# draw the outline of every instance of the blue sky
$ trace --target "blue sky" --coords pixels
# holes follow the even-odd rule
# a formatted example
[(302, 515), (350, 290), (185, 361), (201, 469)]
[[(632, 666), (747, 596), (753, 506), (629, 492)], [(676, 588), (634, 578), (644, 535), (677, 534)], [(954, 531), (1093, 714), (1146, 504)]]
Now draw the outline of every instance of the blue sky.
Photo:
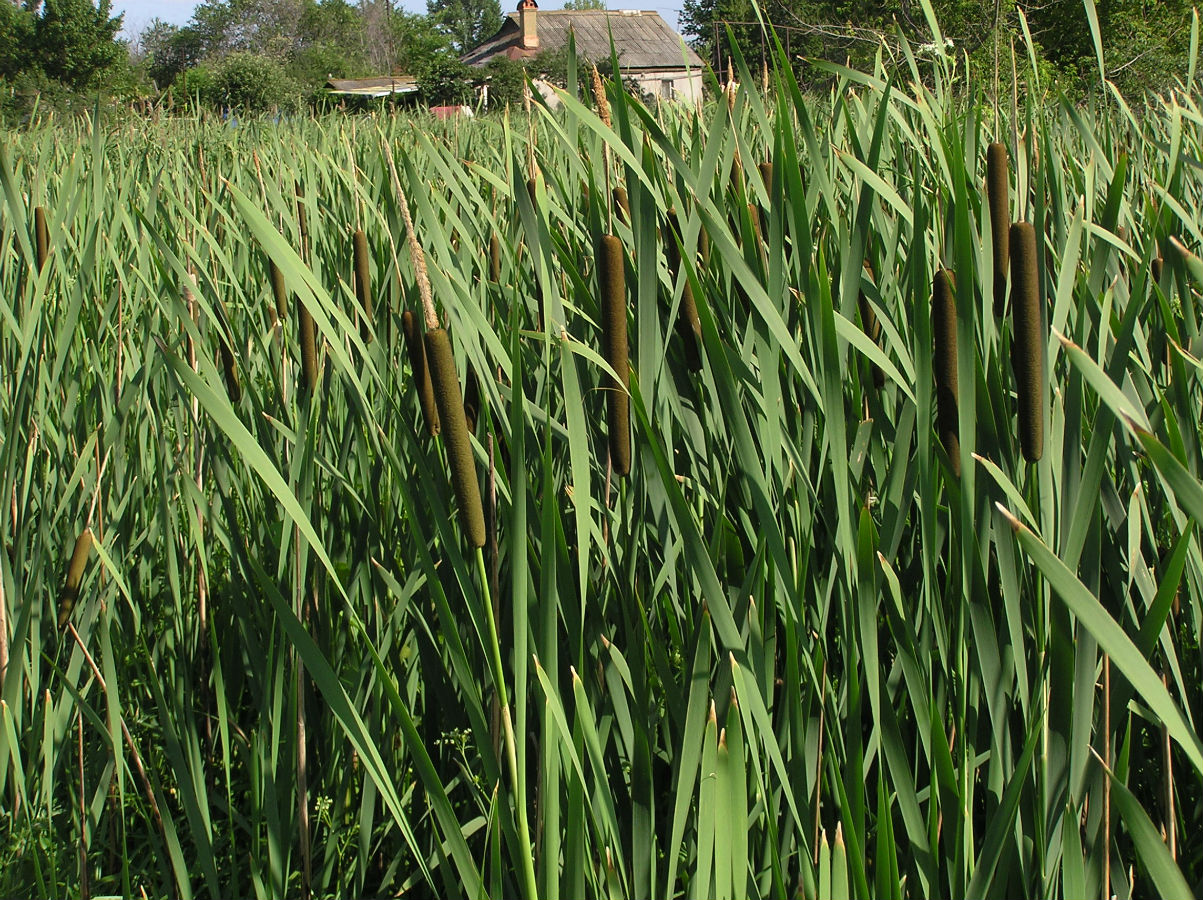
[[(113, 0), (114, 13), (124, 12), (124, 32), (127, 37), (137, 36), (156, 16), (172, 24), (185, 24), (191, 16), (197, 0)], [(678, 17), (681, 4), (679, 0), (611, 0), (610, 5), (613, 9), (632, 8), (656, 10), (674, 28), (678, 27)], [(414, 12), (425, 12), (425, 0), (403, 0), (399, 6)], [(540, 6), (545, 9), (559, 9), (562, 5), (562, 0), (548, 0)], [(503, 13), (517, 7), (517, 0), (501, 0)]]

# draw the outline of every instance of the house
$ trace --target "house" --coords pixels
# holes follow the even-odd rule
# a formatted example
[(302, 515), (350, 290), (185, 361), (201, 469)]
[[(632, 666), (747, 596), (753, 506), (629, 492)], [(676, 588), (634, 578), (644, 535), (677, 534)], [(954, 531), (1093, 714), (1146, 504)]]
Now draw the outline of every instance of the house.
[(643, 91), (657, 97), (694, 103), (702, 98), (704, 63), (657, 12), (633, 10), (557, 10), (539, 11), (535, 0), (521, 0), (517, 11), (509, 13), (497, 33), (462, 57), (462, 62), (480, 68), (499, 55), (516, 61), (532, 57), (545, 50), (557, 50), (567, 46), (570, 32), (575, 35), (577, 57), (593, 62), (608, 60), (611, 54), (611, 35), (623, 79), (636, 81)]

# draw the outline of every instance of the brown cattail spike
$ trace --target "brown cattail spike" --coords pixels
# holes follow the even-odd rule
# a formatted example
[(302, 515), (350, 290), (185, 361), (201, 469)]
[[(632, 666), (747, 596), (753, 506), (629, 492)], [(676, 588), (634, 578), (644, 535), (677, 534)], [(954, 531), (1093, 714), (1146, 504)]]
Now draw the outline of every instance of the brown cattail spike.
[(426, 330), (424, 341), (427, 357), (429, 361), (436, 402), (446, 444), (450, 475), (459, 510), (461, 525), (470, 544), (474, 547), (483, 547), (486, 539), (484, 516), (476, 469), (453, 352), (447, 332), (442, 328)]
[(1017, 388), (1020, 443), (1024, 458), (1030, 462), (1038, 461), (1042, 457), (1045, 396), (1045, 347), (1047, 340), (1043, 333), (1042, 301), (1038, 278), (1036, 234), (1031, 223), (1014, 223), (1010, 232), (1012, 300), (1014, 319), (1013, 342), (1013, 361)]
[(284, 321), (287, 316), (288, 302), (285, 279), (283, 274), (274, 261), (269, 261), (270, 276), (275, 305), (276, 313), (280, 321)]
[(608, 375), (605, 379), (609, 444), (613, 472), (619, 476), (628, 476), (631, 466), (631, 451), (629, 409), (629, 353), (627, 327), (627, 309), (622, 242), (614, 235), (607, 234), (601, 237), (598, 248), (598, 271), (601, 294), (601, 319), (604, 357), (618, 378)]
[(1164, 266), (1164, 259), (1160, 256), (1152, 257), (1151, 264), (1151, 272), (1154, 283), (1160, 283)]
[(59, 606), (57, 620), (57, 626), (60, 630), (66, 626), (79, 595), (80, 588), (92, 546), (92, 534), (90, 529), (85, 529), (76, 540), (68, 568), (65, 581), (59, 595)]
[(999, 142), (989, 144), (987, 151), (987, 188), (993, 249), (993, 278), (995, 315), (1001, 317), (1005, 311), (1006, 280), (1009, 261), (1009, 237), (1010, 215), (1008, 157), (1005, 145)]
[[(702, 342), (700, 321), (695, 300), (690, 282), (686, 279), (683, 285), (682, 297), (676, 322), (684, 347), (687, 367), (692, 371), (698, 371), (701, 367), (700, 347)], [(682, 232), (676, 209), (671, 207), (668, 212), (669, 233), (666, 242), (666, 254), (673, 284), (679, 279), (681, 274), (681, 259), (679, 243), (682, 239)]]
[(612, 197), (615, 209), (619, 212), (622, 221), (629, 225), (630, 221), (630, 210), (628, 194), (624, 186), (618, 185), (612, 189)]
[(937, 406), (937, 428), (942, 443), (948, 455), (954, 475), (959, 478), (961, 473), (959, 438), (958, 404), (959, 400), (958, 382), (957, 314), (953, 289), (952, 274), (945, 268), (937, 272), (933, 281), (931, 322), (933, 333), (934, 352), (933, 356)]
[(44, 269), (49, 253), (49, 238), (46, 214), (44, 207), (39, 206), (34, 208), (36, 255), (37, 269), (39, 273)]
[(298, 298), (298, 311), (299, 335), (301, 347), (303, 386), (306, 391), (311, 394), (315, 391), (318, 379), (318, 360), (316, 330), (314, 320), (303, 302)]
[(373, 305), (370, 282), (370, 262), (367, 238), (365, 232), (361, 229), (355, 231), (353, 238), (355, 277), (355, 292), (361, 315), (361, 335), (365, 343), (371, 341), (373, 332), (371, 325), (373, 314)]
[(490, 237), (489, 262), (489, 280), (494, 283), (498, 283), (500, 279), (501, 259), (501, 246), (500, 239), (497, 233), (493, 232)]
[(426, 353), (419, 324), (413, 313), (407, 310), (403, 313), (402, 320), (404, 334), (416, 388), (428, 434), (434, 436), (440, 433), (441, 425), (427, 363)]

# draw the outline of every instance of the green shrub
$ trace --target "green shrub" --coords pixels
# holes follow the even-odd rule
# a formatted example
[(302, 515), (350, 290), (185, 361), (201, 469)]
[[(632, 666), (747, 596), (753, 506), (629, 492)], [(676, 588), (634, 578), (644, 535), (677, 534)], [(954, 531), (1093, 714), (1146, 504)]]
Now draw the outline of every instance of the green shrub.
[(221, 109), (249, 113), (296, 109), (299, 103), (299, 89), (280, 64), (269, 57), (246, 52), (231, 54), (214, 64), (208, 90), (201, 93), (201, 97)]

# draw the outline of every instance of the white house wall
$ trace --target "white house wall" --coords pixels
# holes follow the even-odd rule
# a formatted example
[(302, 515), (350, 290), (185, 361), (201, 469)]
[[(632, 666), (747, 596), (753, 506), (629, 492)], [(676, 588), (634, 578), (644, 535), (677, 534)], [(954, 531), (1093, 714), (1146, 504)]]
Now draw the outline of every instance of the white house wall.
[[(635, 80), (643, 91), (655, 97), (693, 104), (701, 100), (703, 95), (703, 79), (701, 73), (697, 71), (679, 70), (681, 71), (665, 71), (630, 74), (623, 76)], [(667, 96), (665, 81), (671, 81), (672, 98)]]

